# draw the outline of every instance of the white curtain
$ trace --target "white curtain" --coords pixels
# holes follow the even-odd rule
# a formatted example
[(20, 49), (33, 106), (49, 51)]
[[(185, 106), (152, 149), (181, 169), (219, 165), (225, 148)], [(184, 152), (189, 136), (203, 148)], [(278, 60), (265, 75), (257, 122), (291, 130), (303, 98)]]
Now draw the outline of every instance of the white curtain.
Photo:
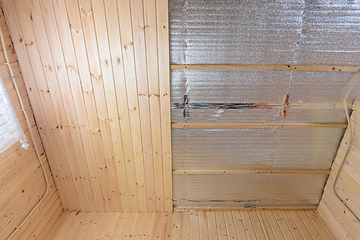
[(27, 149), (29, 145), (25, 142), (27, 141), (17, 117), (12, 105), (9, 97), (6, 90), (3, 82), (0, 77), (0, 153), (4, 152), (7, 149), (18, 141), (22, 142), (22, 148)]

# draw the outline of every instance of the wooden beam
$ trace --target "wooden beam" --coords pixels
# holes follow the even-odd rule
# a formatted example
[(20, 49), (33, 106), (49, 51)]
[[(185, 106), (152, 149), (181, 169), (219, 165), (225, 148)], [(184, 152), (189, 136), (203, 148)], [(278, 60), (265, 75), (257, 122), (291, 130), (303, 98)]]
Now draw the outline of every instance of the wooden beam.
[(176, 175), (199, 175), (212, 174), (216, 175), (227, 174), (324, 174), (328, 175), (330, 174), (330, 170), (173, 170), (173, 174)]
[(191, 206), (181, 207), (173, 206), (174, 211), (186, 211), (190, 210), (203, 211), (224, 211), (229, 210), (233, 211), (242, 210), (247, 210), (252, 211), (256, 209), (257, 210), (305, 210), (316, 210), (318, 206), (293, 206), (265, 207), (258, 207), (254, 208), (240, 207), (200, 207), (196, 206), (192, 207)]
[(346, 128), (348, 124), (340, 123), (189, 123), (173, 122), (172, 125), (173, 128), (248, 128), (269, 127), (310, 127), (341, 128)]
[(172, 70), (179, 69), (202, 70), (255, 70), (278, 71), (310, 71), (331, 72), (360, 72), (360, 67), (342, 66), (320, 66), (288, 65), (171, 65), (170, 68)]

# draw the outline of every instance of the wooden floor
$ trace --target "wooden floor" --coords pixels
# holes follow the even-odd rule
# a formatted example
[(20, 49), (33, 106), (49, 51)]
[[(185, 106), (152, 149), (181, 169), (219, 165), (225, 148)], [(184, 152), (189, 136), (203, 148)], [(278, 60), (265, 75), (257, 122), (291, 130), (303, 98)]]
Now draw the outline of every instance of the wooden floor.
[(321, 218), (315, 210), (297, 211), (291, 211), (251, 210), (249, 211), (190, 211), (167, 213), (88, 213), (64, 212), (55, 225), (49, 234), (46, 239), (74, 239), (78, 240), (83, 239), (199, 239), (228, 239), (303, 239), (333, 239)]

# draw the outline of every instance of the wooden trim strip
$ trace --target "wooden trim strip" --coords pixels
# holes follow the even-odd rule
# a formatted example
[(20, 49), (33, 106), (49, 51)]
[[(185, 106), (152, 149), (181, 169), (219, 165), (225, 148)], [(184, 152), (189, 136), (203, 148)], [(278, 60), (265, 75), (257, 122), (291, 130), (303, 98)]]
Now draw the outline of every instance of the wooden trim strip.
[(251, 211), (258, 210), (307, 210), (316, 210), (318, 206), (287, 206), (267, 207), (258, 207), (254, 208), (242, 207), (203, 207), (193, 206), (179, 207), (175, 206), (173, 207), (174, 211), (186, 211), (190, 210), (203, 211), (223, 211), (232, 210), (230, 211), (245, 210)]
[(248, 128), (269, 127), (310, 127), (341, 128), (346, 128), (348, 124), (340, 123), (189, 123), (173, 122), (172, 125), (173, 128)]
[(173, 175), (199, 175), (212, 174), (216, 175), (225, 174), (324, 174), (329, 175), (331, 171), (329, 170), (173, 170)]
[(288, 65), (199, 65), (193, 64), (195, 65), (170, 65), (171, 70), (179, 69), (202, 70), (256, 70), (279, 71), (311, 71), (332, 72), (360, 72), (360, 67), (340, 66), (316, 66), (292, 65), (294, 66)]

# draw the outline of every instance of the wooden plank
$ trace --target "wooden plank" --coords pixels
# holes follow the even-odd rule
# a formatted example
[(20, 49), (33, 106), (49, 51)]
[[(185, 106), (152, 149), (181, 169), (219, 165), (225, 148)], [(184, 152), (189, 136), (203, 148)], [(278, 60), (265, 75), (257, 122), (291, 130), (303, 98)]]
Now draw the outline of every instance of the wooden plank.
[(321, 236), (316, 229), (313, 224), (310, 220), (305, 212), (306, 211), (298, 211), (298, 213), (304, 223), (311, 235), (313, 239), (322, 239)]
[(323, 174), (327, 175), (330, 174), (330, 170), (312, 170), (308, 169), (310, 170), (173, 170), (173, 174), (176, 175), (202, 175), (206, 174), (207, 175), (212, 174), (216, 175), (229, 174)]
[[(178, 211), (172, 213), (173, 217), (172, 232), (171, 237), (172, 235), (172, 239), (176, 240), (180, 240), (181, 238), (181, 223), (180, 212), (176, 212)], [(199, 225), (201, 226), (200, 222)], [(201, 214), (200, 217), (202, 216)], [(206, 218), (205, 219), (206, 221)]]
[[(154, 238), (154, 228), (156, 216), (156, 213), (152, 212), (153, 213), (147, 213), (147, 216), (144, 228), (144, 235), (142, 239), (144, 240), (146, 239), (150, 240)], [(177, 223), (180, 223), (180, 219), (180, 215), (179, 214), (177, 215), (178, 219), (177, 219), (179, 222)], [(177, 229), (180, 231), (180, 230), (179, 226)], [(179, 231), (179, 235), (180, 237), (180, 233)]]
[[(130, 195), (137, 192), (136, 187), (135, 172), (135, 168), (133, 160), (134, 156), (134, 152), (132, 144), (130, 126), (129, 111), (127, 103), (127, 93), (125, 81), (124, 69), (122, 51), (122, 41), (121, 43), (119, 20), (117, 2), (115, 1), (104, 1), (107, 25), (111, 55), (112, 68), (114, 77), (114, 83), (116, 94), (116, 98), (119, 117), (119, 121), (121, 129), (121, 133), (123, 148), (124, 161), (120, 162), (121, 167), (118, 169), (119, 173), (118, 179), (123, 183), (122, 188), (122, 203), (124, 211), (131, 212)], [(155, 199), (151, 200), (155, 202)]]
[(172, 65), (170, 66), (172, 70), (177, 69), (201, 70), (257, 70), (280, 71), (318, 71), (322, 72), (326, 71), (335, 72), (360, 72), (360, 68), (356, 67), (346, 66), (316, 66), (294, 65), (197, 65)]
[(321, 235), (322, 239), (333, 239), (332, 235), (330, 234), (329, 233), (326, 229), (322, 224), (319, 219), (320, 216), (315, 213), (317, 212), (313, 211), (305, 211), (305, 212), (312, 223), (315, 227), (319, 234)]
[(113, 239), (123, 239), (124, 234), (127, 223), (129, 219), (130, 215), (129, 213), (122, 213), (116, 228)]
[(131, 239), (133, 237), (136, 226), (136, 222), (139, 215), (139, 213), (131, 213), (133, 214), (129, 214), (129, 216), (125, 229), (123, 237), (124, 240), (127, 239)]
[[(205, 239), (203, 240), (209, 239), (209, 233), (207, 217), (207, 211), (200, 211), (198, 212), (199, 220), (199, 224), (198, 222), (199, 228), (199, 239)], [(176, 216), (174, 215), (173, 215), (174, 217)]]
[(227, 233), (228, 233), (228, 238), (231, 239), (238, 239), (237, 236), (234, 221), (231, 211), (224, 211), (225, 220)]
[[(56, 18), (59, 31), (65, 59), (67, 66), (67, 71), (70, 77), (75, 79), (79, 78), (86, 111), (82, 113), (82, 117), (87, 117), (87, 125), (85, 118), (83, 125), (86, 130), (88, 125), (88, 133), (84, 132), (83, 138), (87, 140), (83, 142), (86, 150), (91, 181), (95, 192), (96, 208), (101, 211), (105, 211), (105, 197), (103, 193), (104, 190), (101, 186), (102, 180), (100, 179), (99, 158), (104, 155), (101, 137), (99, 133), (99, 125), (96, 108), (95, 98), (90, 75), (89, 70), (83, 32), (77, 2), (73, 1), (67, 1), (65, 5), (65, 0), (59, 1), (53, 0), (54, 12)], [(89, 133), (91, 138), (89, 139)]]
[(272, 240), (276, 238), (273, 232), (269, 222), (267, 219), (265, 212), (266, 211), (260, 210), (255, 211), (257, 212), (259, 219), (259, 220), (261, 223), (264, 231), (268, 239)]
[[(218, 211), (223, 210), (221, 211), (231, 210), (235, 210), (233, 211), (240, 210), (244, 211), (252, 210), (245, 206), (241, 207), (236, 206), (236, 207), (221, 207), (216, 206), (206, 207), (199, 206), (193, 205), (195, 206), (185, 206), (187, 207), (179, 206), (174, 206), (174, 210), (181, 210), (186, 211), (190, 210), (205, 211)], [(260, 207), (256, 207), (256, 209), (261, 210), (315, 210), (317, 209), (317, 205), (311, 206), (302, 206), (298, 205), (300, 206), (280, 206)]]
[(190, 229), (189, 222), (189, 212), (185, 211), (181, 212), (180, 213), (180, 218), (181, 224), (180, 222), (181, 229), (180, 233), (181, 237), (180, 239), (184, 239), (189, 240), (190, 235), (189, 234)]
[(145, 222), (147, 218), (147, 213), (139, 213), (139, 215), (136, 222), (136, 226), (134, 231), (134, 235), (131, 237), (134, 239), (139, 240), (143, 238), (144, 234), (144, 230), (146, 222)]
[(157, 31), (158, 45), (159, 80), (160, 92), (161, 115), (162, 153), (163, 164), (164, 180), (165, 211), (173, 211), (172, 192), (172, 179), (171, 144), (171, 133), (170, 90), (170, 69), (169, 62), (170, 64), (169, 55), (169, 31), (168, 8), (168, 0), (156, 0)]
[(60, 217), (59, 217), (54, 225), (48, 233), (44, 239), (46, 240), (50, 240), (54, 238), (54, 237), (59, 231), (65, 223), (70, 216), (70, 212), (63, 212)]
[(254, 230), (256, 237), (256, 239), (267, 239), (267, 238), (263, 230), (263, 228), (260, 221), (258, 216), (256, 212), (256, 211), (252, 210), (254, 211), (248, 211)]
[[(290, 214), (289, 211), (281, 211), (281, 213), (289, 228), (291, 232), (295, 239), (304, 239), (297, 226)], [(310, 211), (305, 211), (308, 212)]]
[(348, 124), (338, 123), (204, 123), (190, 123), (174, 122), (170, 125), (174, 128), (250, 128), (277, 127), (304, 127), (311, 128), (315, 127), (332, 128), (346, 128)]
[(209, 234), (209, 238), (212, 239), (219, 239), (219, 234), (217, 228), (215, 213), (214, 211), (208, 211), (207, 214), (207, 219)]
[(245, 230), (245, 228), (242, 217), (240, 211), (232, 211), (232, 216), (233, 214), (235, 228), (237, 233), (238, 239), (242, 240), (246, 240), (247, 238)]
[(244, 228), (246, 235), (248, 239), (256, 239), (256, 234), (255, 234), (253, 226), (248, 211), (240, 211), (240, 212), (244, 226)]
[(281, 213), (281, 211), (276, 210), (272, 212), (274, 213), (275, 218), (279, 225), (281, 229), (283, 234), (287, 240), (291, 239), (295, 239), (294, 238), (286, 222)]
[[(151, 132), (152, 144), (152, 161), (145, 162), (148, 164), (147, 170), (148, 169), (146, 176), (148, 177), (148, 181), (151, 185), (160, 186), (156, 188), (156, 196), (159, 197), (164, 198), (164, 185), (162, 157), (161, 127), (161, 116), (159, 76), (158, 68), (157, 43), (156, 8), (156, 0), (148, 0), (143, 2), (144, 14), (144, 22), (140, 27), (144, 28), (145, 37), (146, 53), (147, 76), (148, 80), (148, 95), (150, 111)], [(159, 206), (157, 206), (158, 211), (163, 206), (163, 202), (157, 201)], [(152, 187), (148, 189), (150, 194), (154, 195), (153, 191)]]
[(226, 225), (224, 214), (224, 212), (222, 211), (215, 211), (215, 215), (217, 230), (219, 239), (224, 239), (222, 240), (228, 239), (228, 235)]
[(199, 216), (197, 211), (193, 212), (190, 212), (190, 218), (189, 222), (190, 230), (190, 240), (195, 240), (199, 239)]
[[(296, 224), (297, 229), (299, 230), (301, 234), (304, 239), (311, 239), (312, 237), (309, 232), (304, 223), (300, 217), (297, 211), (288, 211), (291, 217), (292, 217), (292, 221)], [(287, 215), (286, 217), (288, 217)]]
[(266, 216), (269, 222), (273, 232), (277, 240), (278, 239), (285, 239), (283, 240), (287, 239), (285, 238), (283, 233), (274, 215), (273, 211), (265, 211)]
[[(146, 200), (146, 193), (144, 167), (142, 149), (142, 141), (140, 125), (139, 106), (138, 100), (137, 85), (134, 50), (134, 41), (132, 35), (132, 27), (130, 11), (130, 4), (128, 0), (117, 0), (120, 25), (120, 33), (122, 45), (123, 60), (127, 93), (127, 100), (129, 112), (130, 125), (134, 155), (133, 163), (136, 174), (132, 176), (137, 178), (129, 180), (129, 182), (136, 183), (136, 188), (137, 194), (133, 193), (130, 196), (132, 211), (140, 210), (139, 199)], [(131, 162), (131, 159), (126, 160)], [(128, 173), (128, 178), (131, 177)]]

